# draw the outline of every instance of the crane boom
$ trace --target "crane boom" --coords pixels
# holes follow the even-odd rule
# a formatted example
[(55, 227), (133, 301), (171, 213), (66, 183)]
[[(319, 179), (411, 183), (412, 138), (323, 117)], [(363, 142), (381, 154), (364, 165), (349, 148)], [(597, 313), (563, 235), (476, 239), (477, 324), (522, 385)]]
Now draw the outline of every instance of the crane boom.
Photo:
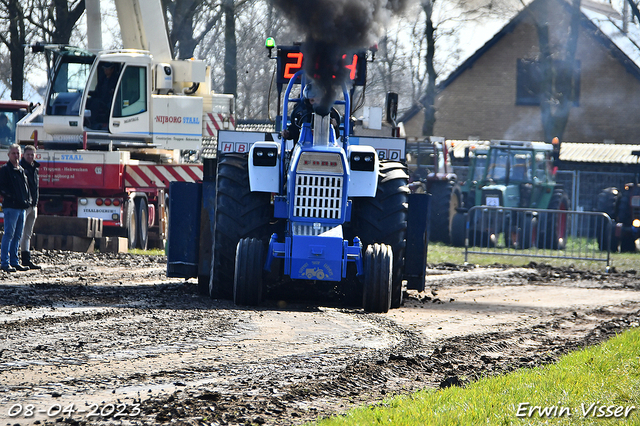
[(154, 57), (156, 61), (163, 62), (170, 62), (173, 58), (164, 17), (160, 0), (115, 0), (115, 4), (117, 12), (123, 43), (124, 49), (136, 49), (149, 51)]
[(160, 0), (115, 0), (115, 4), (117, 12), (124, 48), (129, 49), (147, 50), (153, 55), (156, 61), (161, 62), (170, 62), (173, 58), (164, 17)]
[(89, 51), (95, 54), (102, 50), (102, 40), (101, 21), (100, 0), (86, 0), (85, 5), (87, 16), (87, 47)]

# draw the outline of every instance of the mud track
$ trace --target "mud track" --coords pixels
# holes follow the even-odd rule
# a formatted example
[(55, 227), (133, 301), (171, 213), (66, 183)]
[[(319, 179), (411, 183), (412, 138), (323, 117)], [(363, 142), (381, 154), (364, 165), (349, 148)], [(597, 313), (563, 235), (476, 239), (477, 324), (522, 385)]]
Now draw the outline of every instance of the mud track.
[(289, 425), (339, 413), (357, 405), (377, 402), (390, 395), (466, 383), (482, 376), (553, 362), (569, 351), (599, 342), (640, 322), (640, 281), (634, 270), (609, 274), (532, 264), (525, 268), (478, 268), (431, 264), (425, 292), (408, 291), (403, 306), (384, 315), (370, 314), (347, 306), (333, 289), (319, 286), (270, 290), (264, 305), (257, 309), (239, 309), (229, 302), (199, 297), (195, 280), (185, 281), (165, 278), (166, 257), (71, 253), (47, 251), (34, 253), (34, 260), (44, 265), (44, 270), (0, 275), (0, 425), (47, 424), (250, 424)]

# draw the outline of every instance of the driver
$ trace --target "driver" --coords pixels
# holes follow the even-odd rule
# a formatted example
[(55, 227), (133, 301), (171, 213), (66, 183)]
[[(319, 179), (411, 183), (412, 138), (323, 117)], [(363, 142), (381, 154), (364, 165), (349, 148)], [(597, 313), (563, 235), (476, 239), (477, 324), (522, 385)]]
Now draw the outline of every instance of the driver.
[[(312, 124), (312, 118), (314, 111), (314, 104), (316, 104), (321, 97), (321, 93), (313, 83), (309, 83), (304, 88), (302, 96), (303, 100), (297, 103), (292, 112), (290, 118), (290, 124), (282, 131), (282, 135), (285, 140), (293, 139), (295, 143), (298, 141), (302, 124), (306, 122)], [(330, 113), (331, 117), (331, 124), (334, 128), (337, 134), (339, 133), (338, 129), (338, 125), (340, 121), (340, 116), (336, 109), (332, 108)]]

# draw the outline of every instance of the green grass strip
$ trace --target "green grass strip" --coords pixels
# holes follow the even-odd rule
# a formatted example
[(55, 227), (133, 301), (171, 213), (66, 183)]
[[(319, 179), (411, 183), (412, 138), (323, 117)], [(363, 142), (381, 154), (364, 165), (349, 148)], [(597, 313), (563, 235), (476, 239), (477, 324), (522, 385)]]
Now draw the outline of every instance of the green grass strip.
[(341, 425), (506, 425), (550, 424), (555, 425), (604, 425), (613, 424), (640, 425), (640, 329), (633, 328), (597, 346), (571, 353), (563, 357), (555, 364), (529, 369), (519, 370), (505, 375), (483, 378), (462, 388), (454, 387), (441, 390), (424, 390), (409, 396), (395, 397), (377, 405), (355, 409), (344, 415), (321, 420), (317, 424), (322, 426)]

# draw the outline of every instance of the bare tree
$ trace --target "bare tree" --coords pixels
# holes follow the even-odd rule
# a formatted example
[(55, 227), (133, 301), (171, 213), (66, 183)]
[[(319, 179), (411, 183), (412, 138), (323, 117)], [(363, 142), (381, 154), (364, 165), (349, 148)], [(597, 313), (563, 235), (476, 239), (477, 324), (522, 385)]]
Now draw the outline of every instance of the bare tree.
[(424, 107), (424, 121), (422, 131), (423, 136), (432, 136), (434, 129), (436, 119), (435, 115), (436, 111), (435, 106), (436, 84), (436, 73), (434, 64), (435, 46), (435, 30), (432, 19), (434, 0), (423, 0), (422, 5), (426, 17), (425, 24), (425, 35), (427, 48), (425, 58), (425, 63), (427, 79), (427, 83), (424, 97), (422, 99), (422, 104)]
[[(293, 31), (280, 12), (265, 0), (248, 0), (243, 2), (235, 1), (235, 21), (236, 29), (235, 33), (237, 54), (237, 87), (236, 116), (242, 119), (273, 119), (277, 96), (275, 96), (276, 88), (274, 80), (275, 74), (275, 61), (268, 58), (264, 43), (265, 37), (274, 37), (279, 45), (287, 45), (302, 39)], [(212, 67), (213, 89), (220, 92), (224, 92), (226, 46), (224, 28), (217, 27), (207, 35), (202, 46), (204, 55), (209, 61)]]
[(0, 41), (7, 46), (9, 52), (11, 69), (10, 74), (11, 94), (11, 98), (15, 100), (23, 100), (24, 82), (25, 46), (27, 38), (27, 29), (25, 25), (25, 11), (22, 4), (19, 0), (1, 0), (0, 5), (3, 24), (7, 25), (6, 31), (0, 31)]
[(224, 32), (225, 36), (224, 79), (224, 93), (237, 95), (237, 87), (238, 83), (237, 70), (237, 49), (235, 17), (235, 7), (234, 0), (223, 0), (222, 8), (225, 18), (225, 28)]
[(28, 21), (35, 27), (45, 42), (60, 44), (69, 44), (70, 39), (73, 31), (80, 18), (83, 14), (85, 9), (85, 0), (34, 0), (33, 13), (27, 16)]
[(174, 46), (175, 57), (179, 59), (188, 59), (193, 57), (198, 47), (212, 30), (220, 24), (222, 16), (221, 5), (220, 1), (212, 0), (163, 0), (163, 6), (167, 16), (168, 25), (170, 26), (169, 35), (171, 41)]

